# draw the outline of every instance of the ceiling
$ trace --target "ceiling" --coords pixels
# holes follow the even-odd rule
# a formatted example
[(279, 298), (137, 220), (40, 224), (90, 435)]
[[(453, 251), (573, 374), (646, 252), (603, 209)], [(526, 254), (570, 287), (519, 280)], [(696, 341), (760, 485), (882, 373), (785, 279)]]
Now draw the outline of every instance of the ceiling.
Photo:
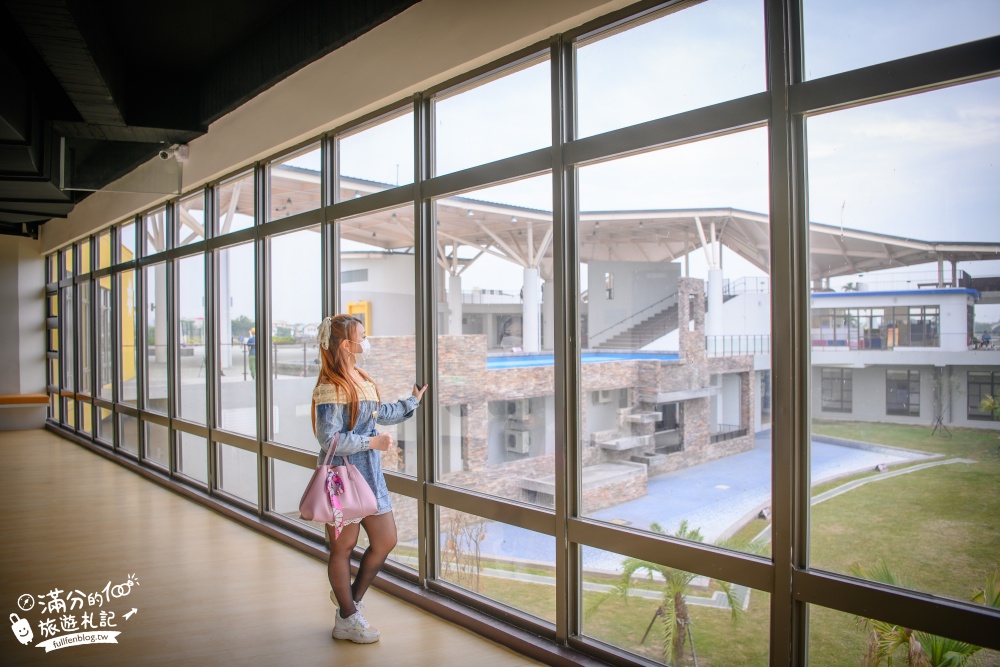
[(0, 0), (0, 233), (37, 238), (39, 227), (52, 218), (65, 218), (79, 200), (152, 159), (161, 150), (186, 143), (207, 132), (208, 125), (307, 64), (327, 54), (415, 4), (418, 0), (185, 0), (138, 2), (133, 0)]

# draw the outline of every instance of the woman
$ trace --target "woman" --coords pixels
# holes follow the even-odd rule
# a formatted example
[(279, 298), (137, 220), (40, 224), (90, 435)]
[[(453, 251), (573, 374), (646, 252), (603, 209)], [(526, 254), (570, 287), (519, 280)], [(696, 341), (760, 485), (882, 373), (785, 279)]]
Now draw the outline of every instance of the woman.
[[(340, 433), (331, 465), (342, 465), (344, 457), (355, 466), (371, 487), (377, 500), (377, 514), (340, 526), (339, 537), (335, 526), (327, 523), (326, 530), (331, 545), (328, 572), (333, 597), (339, 606), (332, 637), (360, 643), (377, 642), (381, 633), (369, 625), (358, 608), (365, 593), (396, 543), (396, 531), (389, 495), (382, 472), (380, 454), (393, 446), (393, 437), (387, 433), (377, 434), (375, 424), (397, 424), (412, 416), (427, 387), (414, 385), (411, 397), (392, 403), (382, 404), (377, 388), (369, 375), (356, 366), (358, 358), (367, 355), (370, 349), (364, 326), (360, 320), (347, 314), (324, 318), (318, 333), (321, 363), (312, 403), (314, 432), (320, 444), (319, 463), (323, 461), (328, 446), (335, 434)], [(358, 540), (360, 527), (364, 526), (369, 542), (352, 585), (350, 577), (350, 557)]]

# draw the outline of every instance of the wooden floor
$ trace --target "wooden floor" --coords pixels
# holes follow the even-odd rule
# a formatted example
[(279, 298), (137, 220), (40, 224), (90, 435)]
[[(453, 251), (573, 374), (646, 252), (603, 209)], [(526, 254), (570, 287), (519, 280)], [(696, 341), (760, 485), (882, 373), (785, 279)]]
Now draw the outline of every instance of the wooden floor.
[[(369, 622), (383, 631), (380, 643), (364, 646), (330, 639), (335, 607), (329, 601), (325, 564), (235, 523), (45, 430), (0, 432), (0, 610), (7, 619), (14, 613), (30, 622), (34, 636), (30, 647), (20, 645), (11, 631), (0, 630), (0, 665), (237, 665), (241, 666), (384, 665), (391, 667), (469, 665), (479, 667), (533, 665), (539, 664), (373, 589), (365, 597)], [(58, 625), (71, 615), (79, 626), (88, 611), (99, 625), (101, 611), (114, 613), (118, 644), (69, 645), (49, 653), (33, 646), (43, 640), (38, 623), (52, 617)], [(132, 573), (140, 585), (111, 589), (123, 594), (100, 605), (69, 601), (67, 611), (44, 612), (38, 598), (58, 589), (60, 599), (85, 596), (126, 582)], [(35, 596), (34, 608), (19, 609), (20, 596)], [(123, 615), (133, 608), (137, 610), (127, 621)], [(57, 638), (72, 631), (59, 629)]]

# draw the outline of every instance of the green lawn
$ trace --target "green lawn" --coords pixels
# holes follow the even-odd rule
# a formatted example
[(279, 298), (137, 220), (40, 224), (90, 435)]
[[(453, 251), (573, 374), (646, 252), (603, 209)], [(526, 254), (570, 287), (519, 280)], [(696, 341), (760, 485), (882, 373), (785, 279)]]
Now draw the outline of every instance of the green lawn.
[[(1000, 561), (1000, 457), (997, 453), (1000, 431), (950, 428), (952, 438), (931, 436), (929, 427), (867, 423), (818, 422), (813, 425), (816, 433), (943, 454), (949, 458), (969, 458), (976, 463), (943, 465), (869, 483), (811, 508), (811, 565), (845, 574), (853, 561), (867, 565), (882, 557), (896, 572), (908, 578), (915, 589), (967, 600), (975, 587), (983, 584), (991, 564)], [(737, 626), (732, 624), (728, 610), (691, 606), (698, 666), (767, 665), (769, 611), (767, 595), (754, 590), (749, 608)], [(608, 599), (597, 612), (584, 618), (584, 634), (658, 661), (663, 658), (654, 632), (643, 645), (638, 644), (659, 602), (631, 597), (628, 603)], [(866, 639), (851, 615), (813, 607), (810, 618), (810, 661), (812, 665), (862, 665)], [(483, 576), (481, 594), (551, 621), (555, 613), (555, 587)], [(768, 524), (757, 518), (737, 534), (742, 537), (753, 537)], [(980, 651), (978, 665), (1000, 665), (1000, 653)], [(584, 593), (585, 608), (589, 607), (597, 593)], [(824, 485), (824, 490), (847, 480)]]

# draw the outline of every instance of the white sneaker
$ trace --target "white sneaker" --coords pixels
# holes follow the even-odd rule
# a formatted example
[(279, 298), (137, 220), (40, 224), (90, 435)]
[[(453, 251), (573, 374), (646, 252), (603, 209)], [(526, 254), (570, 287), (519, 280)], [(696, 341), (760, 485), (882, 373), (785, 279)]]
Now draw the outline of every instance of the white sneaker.
[(345, 639), (356, 643), (365, 644), (373, 643), (379, 641), (380, 633), (377, 629), (370, 627), (368, 623), (360, 611), (357, 611), (346, 619), (342, 618), (338, 610), (332, 635), (333, 639)]

